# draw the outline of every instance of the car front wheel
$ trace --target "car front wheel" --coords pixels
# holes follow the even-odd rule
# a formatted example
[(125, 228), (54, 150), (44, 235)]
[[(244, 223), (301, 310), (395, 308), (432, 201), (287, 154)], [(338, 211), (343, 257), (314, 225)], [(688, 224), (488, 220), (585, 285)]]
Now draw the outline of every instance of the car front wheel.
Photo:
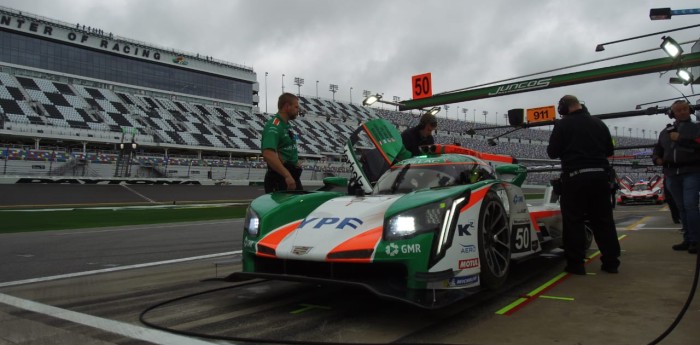
[(511, 248), (510, 237), (511, 239), (507, 213), (500, 199), (493, 191), (489, 191), (486, 195), (481, 206), (478, 236), (479, 244), (479, 253), (481, 265), (481, 271), (480, 275), (481, 285), (488, 289), (495, 289), (501, 286), (506, 280), (510, 267)]

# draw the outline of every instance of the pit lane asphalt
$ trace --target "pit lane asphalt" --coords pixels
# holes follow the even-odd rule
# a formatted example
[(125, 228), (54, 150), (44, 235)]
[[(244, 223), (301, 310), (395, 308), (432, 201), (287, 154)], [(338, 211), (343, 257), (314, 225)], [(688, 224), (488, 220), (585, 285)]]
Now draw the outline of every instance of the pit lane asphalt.
[[(532, 260), (516, 266), (508, 286), (497, 294), (484, 295), (439, 311), (428, 312), (392, 302), (382, 301), (360, 291), (277, 282), (266, 282), (200, 296), (149, 314), (149, 320), (175, 328), (224, 335), (235, 335), (261, 339), (341, 342), (374, 342), (494, 344), (646, 344), (666, 328), (680, 308), (689, 290), (694, 262), (690, 254), (669, 251), (670, 245), (679, 239), (678, 226), (671, 224), (669, 213), (659, 206), (617, 207), (615, 215), (624, 250), (620, 275), (600, 273), (597, 260), (586, 267), (594, 275), (570, 277), (546, 293), (562, 299), (539, 299), (510, 316), (495, 315), (497, 311), (560, 273), (564, 263), (555, 257)], [(239, 258), (235, 252), (240, 246), (236, 224), (211, 225), (214, 230), (204, 236), (187, 237), (189, 233), (203, 234), (207, 224), (193, 223), (180, 230), (164, 224), (150, 227), (76, 230), (70, 235), (57, 235), (69, 231), (53, 232), (50, 240), (36, 240), (48, 232), (3, 236), (1, 256), (8, 250), (27, 249), (21, 252), (45, 251), (44, 262), (33, 267), (44, 267), (55, 256), (60, 263), (90, 261), (108, 265), (90, 265), (106, 269), (117, 269), (132, 263), (147, 263), (155, 258), (136, 258), (140, 254), (161, 253), (159, 259), (180, 259), (197, 254), (234, 252), (227, 256), (106, 272), (98, 274), (8, 286), (9, 281), (55, 275), (84, 268), (80, 264), (68, 270), (52, 264), (53, 269), (5, 279), (5, 271), (0, 274), (0, 344), (78, 343), (83, 344), (177, 343), (176, 339), (141, 336), (150, 331), (138, 322), (138, 313), (154, 303), (196, 292), (228, 286), (232, 283), (200, 281), (240, 270)], [(700, 320), (700, 304), (695, 300), (683, 321), (664, 344), (694, 344), (700, 335), (696, 326)], [(43, 311), (28, 311), (30, 302), (78, 313), (83, 317), (69, 320)], [(118, 331), (116, 325), (95, 325), (87, 321), (96, 317), (142, 328), (131, 333)], [(27, 260), (10, 265), (18, 271), (31, 266), (32, 256), (25, 255), (14, 258), (4, 257), (0, 260)], [(100, 260), (100, 256), (109, 246), (99, 248), (99, 243), (111, 243), (119, 248), (107, 256), (110, 260)], [(201, 241), (202, 251), (188, 252), (188, 242)], [(75, 247), (59, 248), (75, 241)], [(27, 237), (6, 242), (17, 235)], [(97, 247), (88, 253), (81, 252), (92, 246)], [(7, 302), (3, 295), (18, 299)], [(194, 342), (193, 338), (185, 338), (182, 343)]]

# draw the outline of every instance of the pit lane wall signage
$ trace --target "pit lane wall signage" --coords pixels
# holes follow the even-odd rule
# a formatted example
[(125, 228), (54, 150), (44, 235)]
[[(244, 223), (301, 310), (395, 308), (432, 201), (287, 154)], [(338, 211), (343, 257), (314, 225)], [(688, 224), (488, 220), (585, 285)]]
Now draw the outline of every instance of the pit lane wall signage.
[(40, 176), (36, 177), (4, 177), (0, 178), (0, 184), (70, 184), (75, 185), (79, 184), (86, 185), (215, 185), (220, 181), (212, 180), (173, 179), (141, 178), (92, 178), (70, 177), (53, 177)]

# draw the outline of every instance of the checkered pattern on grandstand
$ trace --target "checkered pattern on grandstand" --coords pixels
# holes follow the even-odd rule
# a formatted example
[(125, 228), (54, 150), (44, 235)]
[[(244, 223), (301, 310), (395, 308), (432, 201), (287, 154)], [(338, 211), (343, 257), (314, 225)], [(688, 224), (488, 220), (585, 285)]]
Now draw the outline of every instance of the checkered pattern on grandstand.
[[(260, 147), (260, 134), (265, 123), (270, 115), (252, 114), (230, 108), (192, 103), (161, 97), (154, 97), (74, 84), (67, 84), (45, 79), (11, 75), (0, 72), (0, 103), (9, 123), (35, 124), (64, 129), (81, 129), (122, 134), (122, 130), (153, 138), (153, 142), (216, 148), (226, 148), (258, 151)], [(300, 152), (312, 154), (341, 152), (345, 140), (358, 121), (373, 117), (368, 109), (346, 104), (316, 99), (305, 102), (307, 114), (321, 116), (317, 117), (298, 118), (293, 127), (300, 139)], [(334, 114), (334, 122), (323, 121), (327, 114)], [(341, 122), (341, 117), (347, 117), (347, 123)]]
[[(252, 114), (231, 108), (194, 103), (162, 97), (155, 97), (75, 84), (68, 84), (46, 79), (15, 76), (0, 72), (0, 105), (8, 123), (40, 125), (70, 133), (74, 129), (113, 134), (110, 138), (118, 138), (123, 129), (157, 143), (176, 144), (189, 147), (238, 149), (252, 151), (260, 151), (260, 135), (263, 126), (272, 114)], [(366, 121), (381, 116), (401, 128), (417, 125), (418, 116), (384, 109), (375, 109), (323, 99), (309, 98), (301, 96), (299, 104), (307, 116), (297, 118), (292, 129), (299, 137), (300, 152), (304, 154), (342, 153), (345, 140), (361, 121)], [(527, 129), (514, 132), (503, 138), (510, 138), (512, 142), (500, 142), (498, 146), (487, 146), (485, 139), (475, 139), (463, 134), (470, 128), (479, 128), (487, 125), (449, 119), (439, 118), (437, 142), (446, 143), (460, 142), (465, 146), (480, 150), (507, 154), (522, 158), (547, 159), (543, 143), (548, 142), (550, 131)], [(636, 138), (616, 137), (617, 144), (621, 146), (651, 144), (654, 140)], [(477, 131), (480, 136), (492, 137), (504, 132), (505, 129)]]

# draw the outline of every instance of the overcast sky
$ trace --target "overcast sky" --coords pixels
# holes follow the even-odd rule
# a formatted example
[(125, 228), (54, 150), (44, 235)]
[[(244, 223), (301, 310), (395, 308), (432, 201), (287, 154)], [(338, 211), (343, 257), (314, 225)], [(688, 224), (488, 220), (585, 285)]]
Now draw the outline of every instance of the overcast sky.
[[(404, 100), (411, 97), (411, 75), (432, 72), (433, 94), (658, 47), (662, 34), (608, 46), (604, 52), (594, 52), (597, 44), (700, 23), (700, 16), (686, 15), (663, 21), (650, 21), (648, 9), (658, 7), (683, 9), (700, 7), (697, 1), (587, 0), (518, 1), (492, 0), (475, 1), (373, 0), (242, 0), (0, 0), (0, 5), (70, 23), (78, 23), (126, 37), (253, 67), (260, 83), (261, 110), (273, 111), (284, 80), (285, 90), (297, 93), (294, 77), (304, 78), (301, 94), (315, 97), (317, 83), (319, 97), (332, 98), (328, 84), (338, 84), (337, 100), (361, 102), (363, 90), (383, 93), (387, 99), (397, 96)], [(474, 101), (450, 105), (447, 116), (464, 118), (463, 107), (468, 109), (468, 118), (484, 122), (483, 111), (488, 111), (487, 121), (504, 123), (503, 114), (509, 109), (554, 105), (563, 94), (573, 94), (586, 103), (592, 114), (634, 110), (634, 105), (696, 93), (688, 86), (667, 84), (675, 70), (662, 75), (658, 73)], [(663, 114), (607, 121), (614, 135), (614, 126), (633, 129), (633, 135), (661, 129), (669, 121)], [(664, 51), (657, 51), (549, 74), (557, 74), (664, 57)], [(670, 33), (679, 43), (700, 38), (700, 27)], [(691, 44), (683, 47), (689, 53)]]

